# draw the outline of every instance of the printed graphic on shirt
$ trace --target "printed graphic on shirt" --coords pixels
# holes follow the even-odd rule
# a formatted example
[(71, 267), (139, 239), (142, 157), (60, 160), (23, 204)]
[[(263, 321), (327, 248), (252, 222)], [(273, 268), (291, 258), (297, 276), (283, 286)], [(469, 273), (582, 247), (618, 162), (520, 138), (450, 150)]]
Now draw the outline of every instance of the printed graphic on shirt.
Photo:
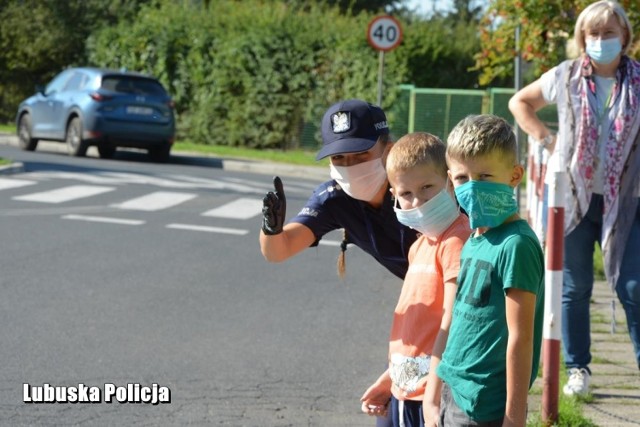
[(463, 259), (458, 283), (466, 285), (458, 287), (456, 299), (474, 307), (485, 307), (489, 304), (491, 295), (491, 279), (493, 271), (493, 265), (489, 262), (476, 259), (467, 258)]
[(428, 374), (430, 365), (430, 356), (408, 357), (398, 353), (393, 353), (390, 357), (389, 373), (394, 384), (401, 389), (408, 395), (415, 392), (420, 381), (423, 378)]
[(436, 274), (437, 272), (436, 266), (432, 264), (420, 263), (412, 263), (414, 264), (410, 264), (407, 274)]

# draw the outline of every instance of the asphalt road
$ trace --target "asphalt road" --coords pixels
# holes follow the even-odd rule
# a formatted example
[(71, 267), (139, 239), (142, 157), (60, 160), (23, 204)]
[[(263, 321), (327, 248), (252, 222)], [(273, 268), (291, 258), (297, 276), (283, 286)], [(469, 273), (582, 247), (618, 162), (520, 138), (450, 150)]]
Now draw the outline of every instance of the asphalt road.
[[(284, 264), (268, 264), (260, 255), (258, 243), (259, 218), (254, 209), (272, 180), (268, 175), (224, 170), (221, 159), (176, 155), (168, 165), (149, 164), (144, 153), (119, 153), (114, 160), (75, 159), (45, 147), (31, 154), (3, 144), (0, 156), (23, 162), (24, 172), (0, 178), (1, 287), (0, 378), (0, 425), (94, 425), (365, 426), (373, 426), (375, 421), (359, 413), (359, 397), (385, 366), (389, 325), (401, 282), (354, 246), (347, 251), (347, 279), (340, 282), (335, 273), (338, 233), (327, 237), (329, 244), (310, 249)], [(165, 387), (170, 393), (170, 403), (107, 403), (105, 391), (109, 384)], [(96, 403), (24, 403), (44, 390), (44, 384), (60, 387), (95, 387), (99, 395)], [(284, 177), (290, 216), (297, 212), (319, 180)], [(145, 210), (133, 202), (165, 200), (156, 210)], [(122, 391), (130, 402), (137, 398)], [(80, 189), (91, 194), (78, 197)]]

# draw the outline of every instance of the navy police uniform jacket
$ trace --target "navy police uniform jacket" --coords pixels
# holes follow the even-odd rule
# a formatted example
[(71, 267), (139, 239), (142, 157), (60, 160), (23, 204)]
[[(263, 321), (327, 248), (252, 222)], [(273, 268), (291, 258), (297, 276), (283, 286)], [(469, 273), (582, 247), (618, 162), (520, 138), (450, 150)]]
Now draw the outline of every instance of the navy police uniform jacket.
[(381, 209), (376, 209), (363, 202), (348, 196), (335, 181), (331, 180), (318, 186), (301, 211), (293, 218), (289, 222), (301, 223), (311, 229), (317, 239), (312, 246), (316, 246), (321, 238), (327, 233), (337, 229), (345, 229), (348, 243), (353, 243), (372, 256), (392, 273), (403, 280), (408, 268), (408, 255), (410, 246), (417, 238), (417, 232), (399, 223), (393, 209), (392, 195), (387, 191)]

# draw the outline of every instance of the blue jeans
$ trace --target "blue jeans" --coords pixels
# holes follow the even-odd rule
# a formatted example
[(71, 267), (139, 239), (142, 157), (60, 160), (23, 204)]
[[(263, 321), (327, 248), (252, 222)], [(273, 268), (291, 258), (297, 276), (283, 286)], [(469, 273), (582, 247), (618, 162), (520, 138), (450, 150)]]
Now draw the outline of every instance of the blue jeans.
[[(591, 361), (590, 344), (590, 319), (589, 306), (594, 282), (593, 267), (593, 256), (596, 242), (600, 243), (601, 238), (604, 202), (602, 195), (593, 194), (588, 212), (575, 229), (565, 237), (564, 248), (563, 292), (562, 301), (562, 334), (564, 359), (567, 368), (587, 368)], [(619, 279), (615, 286), (616, 293), (625, 311), (628, 328), (638, 364), (640, 368), (640, 205), (639, 203), (624, 252)]]
[[(390, 403), (390, 413), (393, 427), (405, 426), (408, 427), (423, 427), (425, 423), (422, 408), (422, 401), (418, 401), (406, 400), (402, 402), (402, 411), (400, 411), (400, 402), (392, 395)], [(402, 417), (402, 424), (400, 420)]]

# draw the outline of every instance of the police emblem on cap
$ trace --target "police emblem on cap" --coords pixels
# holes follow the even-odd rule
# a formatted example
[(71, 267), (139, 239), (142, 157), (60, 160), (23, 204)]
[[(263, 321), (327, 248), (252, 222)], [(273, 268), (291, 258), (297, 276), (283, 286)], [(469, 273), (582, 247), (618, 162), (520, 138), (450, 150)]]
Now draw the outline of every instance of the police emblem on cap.
[(348, 131), (351, 127), (350, 116), (348, 112), (341, 112), (334, 113), (331, 117), (332, 127), (334, 133), (340, 133)]

